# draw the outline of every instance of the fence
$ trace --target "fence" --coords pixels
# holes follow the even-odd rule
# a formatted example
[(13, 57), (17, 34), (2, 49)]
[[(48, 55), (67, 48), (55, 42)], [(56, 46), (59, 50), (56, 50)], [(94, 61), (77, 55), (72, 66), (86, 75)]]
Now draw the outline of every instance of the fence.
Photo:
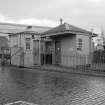
[(62, 65), (69, 66), (75, 66), (82, 65), (86, 65), (90, 64), (89, 59), (90, 61), (89, 56), (83, 55), (62, 55), (61, 60), (62, 58)]
[(6, 63), (10, 63), (11, 59), (11, 57), (10, 52), (11, 54), (10, 49), (9, 47), (1, 47), (0, 50), (0, 63), (2, 64)]
[(89, 55), (91, 56), (87, 55), (81, 55), (77, 54), (79, 55), (67, 55), (69, 56), (65, 55), (62, 55), (62, 62), (61, 63), (63, 66), (70, 67), (77, 69), (86, 70), (94, 70), (105, 71), (105, 56), (103, 55), (98, 55), (98, 56), (94, 54)]

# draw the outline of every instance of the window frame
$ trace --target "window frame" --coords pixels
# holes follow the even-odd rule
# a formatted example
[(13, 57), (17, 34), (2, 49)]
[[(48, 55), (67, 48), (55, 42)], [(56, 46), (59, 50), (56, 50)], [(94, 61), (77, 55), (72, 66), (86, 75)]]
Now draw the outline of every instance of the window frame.
[(82, 38), (78, 38), (77, 41), (77, 49), (78, 51), (82, 51), (83, 45), (83, 39)]
[(31, 48), (31, 38), (25, 38), (26, 44), (25, 42), (26, 45), (25, 46), (26, 50), (30, 50)]

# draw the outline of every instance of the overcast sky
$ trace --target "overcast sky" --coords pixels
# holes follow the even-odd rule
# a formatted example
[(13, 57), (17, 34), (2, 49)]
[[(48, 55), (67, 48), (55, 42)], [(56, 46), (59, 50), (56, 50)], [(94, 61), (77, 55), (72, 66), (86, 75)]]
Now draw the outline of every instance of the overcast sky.
[(99, 32), (102, 28), (103, 29), (105, 30), (105, 0), (0, 0), (0, 22), (12, 22), (28, 24), (40, 25), (49, 26), (55, 26), (59, 23), (59, 19), (63, 17), (63, 21), (76, 26), (89, 30), (92, 28), (93, 28), (95, 32)]

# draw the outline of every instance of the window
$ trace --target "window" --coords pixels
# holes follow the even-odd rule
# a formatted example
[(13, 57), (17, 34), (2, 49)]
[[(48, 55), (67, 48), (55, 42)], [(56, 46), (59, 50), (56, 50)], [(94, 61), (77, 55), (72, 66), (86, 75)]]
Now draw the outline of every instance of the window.
[(26, 49), (30, 49), (30, 38), (26, 38)]
[(13, 47), (18, 47), (18, 37), (16, 36), (15, 35), (12, 39)]
[(82, 50), (83, 42), (81, 38), (79, 38), (77, 44), (77, 50), (81, 51)]

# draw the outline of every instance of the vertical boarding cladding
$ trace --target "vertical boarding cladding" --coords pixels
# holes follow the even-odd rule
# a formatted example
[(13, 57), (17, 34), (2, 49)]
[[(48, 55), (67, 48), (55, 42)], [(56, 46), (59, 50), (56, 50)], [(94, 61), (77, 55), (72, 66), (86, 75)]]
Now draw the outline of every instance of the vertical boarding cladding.
[(24, 43), (23, 41), (24, 45), (24, 66), (28, 67), (26, 66), (32, 66), (33, 64), (33, 45), (32, 41), (31, 34), (25, 34), (24, 39)]
[(21, 57), (22, 51), (21, 49), (16, 47), (12, 47), (11, 50), (11, 64), (13, 65), (20, 66)]
[(77, 60), (77, 65), (86, 65), (90, 62), (89, 59), (90, 47), (89, 49), (90, 44), (89, 41), (90, 43), (89, 39), (90, 41), (89, 36), (90, 35), (83, 33), (85, 34), (77, 34), (76, 37), (76, 44), (77, 48), (76, 51), (77, 49), (76, 54), (77, 52), (76, 57), (77, 55), (76, 60), (77, 58), (76, 62)]
[(31, 50), (27, 51), (25, 51), (24, 54), (24, 66), (26, 67), (33, 66), (33, 54)]
[(76, 40), (76, 36), (75, 35), (71, 35), (71, 36), (63, 38), (61, 41), (61, 65), (66, 66), (73, 66), (75, 62), (75, 60), (74, 56), (76, 52), (76, 42), (75, 44)]

